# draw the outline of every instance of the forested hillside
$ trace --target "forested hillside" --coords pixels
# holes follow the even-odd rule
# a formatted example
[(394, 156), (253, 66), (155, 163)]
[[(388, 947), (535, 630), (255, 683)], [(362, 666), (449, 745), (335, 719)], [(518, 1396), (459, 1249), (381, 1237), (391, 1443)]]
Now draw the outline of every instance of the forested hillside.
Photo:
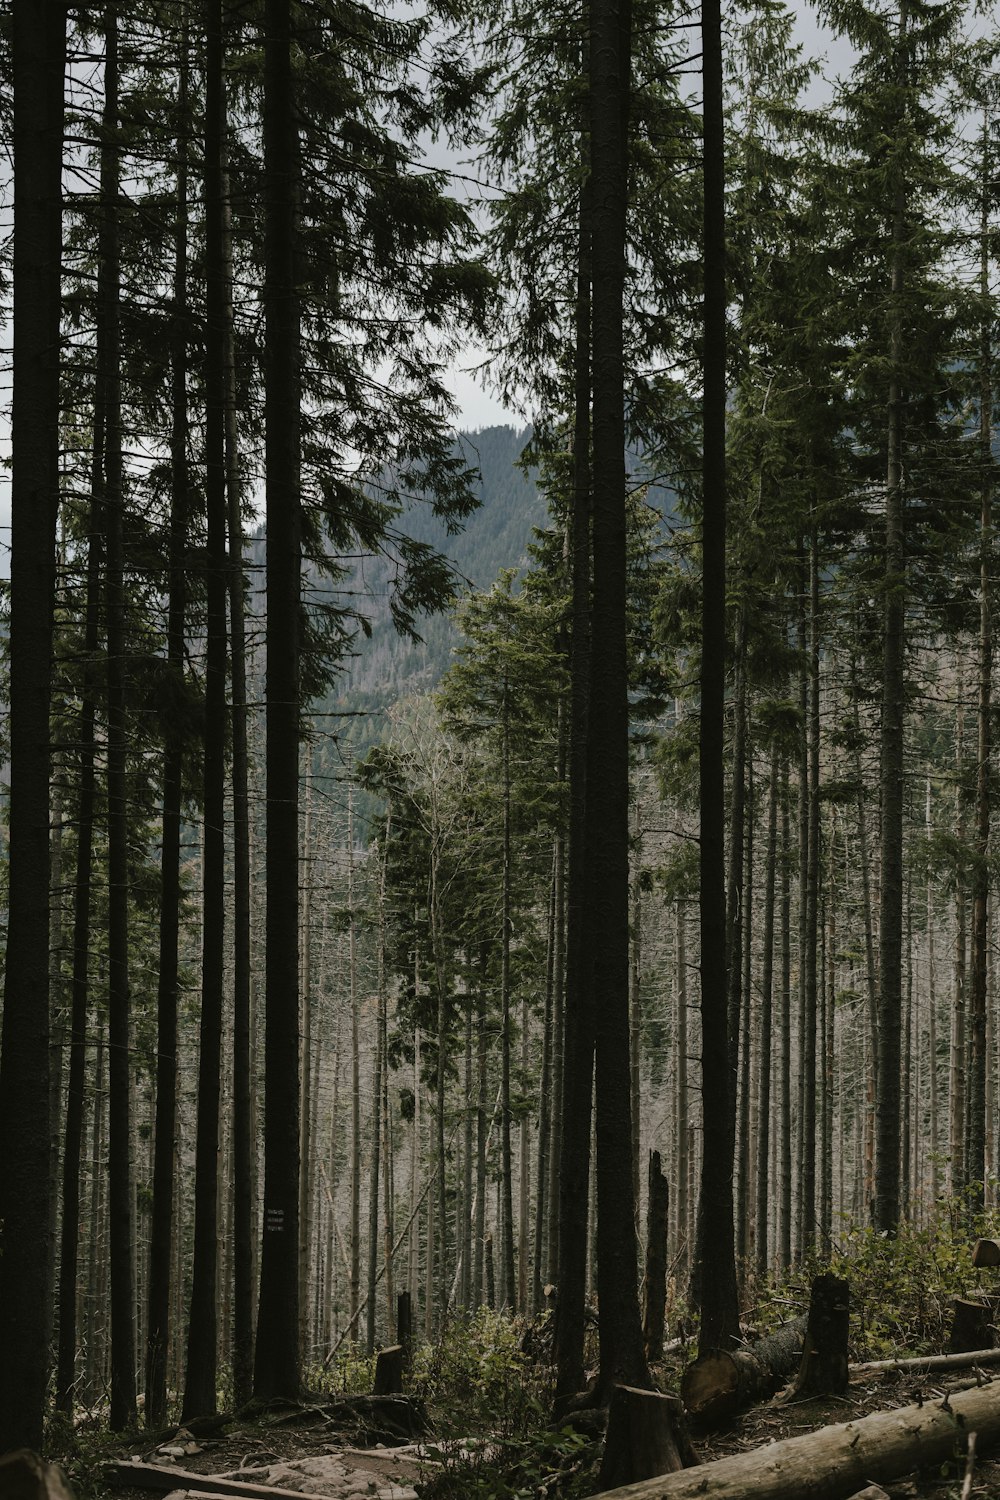
[[(1000, 1262), (1000, 1134), (994, 657), (998, 147), (996, 16), (958, 0), (823, 0), (817, 22), (846, 62), (822, 81), (783, 0), (671, 2), (409, 7), (324, 0), (177, 3), (1, 6), (0, 133), (13, 164), (13, 236), (0, 247), (0, 301), (9, 322), (12, 538), (5, 638), (4, 970), (0, 1079), (0, 1448), (60, 1451), (93, 1487), (87, 1451), (136, 1453), (143, 1424), (156, 1462), (111, 1470), (100, 1484), (165, 1486), (162, 1460), (200, 1456), (229, 1494), (253, 1500), (250, 1456), (311, 1421), (355, 1444), (444, 1433), (470, 1442), (408, 1454), (426, 1497), (576, 1496), (644, 1480), (646, 1500), (703, 1492), (781, 1500), (816, 1482), (832, 1498), (958, 1457), (972, 1494), (976, 1432), (1000, 1442), (996, 1405), (977, 1388), (846, 1436), (832, 1422), (847, 1385), (896, 1355), (994, 1359), (997, 1299), (982, 1267)], [(787, 1380), (784, 1437), (810, 1402), (804, 1460), (755, 1456), (770, 1415), (699, 1480), (684, 1422), (730, 1421)], [(492, 390), (533, 414), (530, 427), (461, 432), (449, 375), (476, 347)], [(245, 1449), (212, 1455), (224, 1408), (238, 1413)], [(894, 1401), (867, 1385), (864, 1411)]]

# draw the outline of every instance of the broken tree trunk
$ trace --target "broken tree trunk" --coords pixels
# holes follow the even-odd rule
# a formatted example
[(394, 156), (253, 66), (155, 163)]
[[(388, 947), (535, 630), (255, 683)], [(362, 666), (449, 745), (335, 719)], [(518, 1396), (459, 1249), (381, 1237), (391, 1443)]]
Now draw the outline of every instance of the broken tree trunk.
[(631, 1485), (607, 1493), (602, 1500), (803, 1500), (847, 1500), (869, 1485), (889, 1481), (915, 1469), (936, 1466), (956, 1456), (963, 1457), (968, 1433), (977, 1433), (977, 1452), (1000, 1442), (1000, 1384), (994, 1383), (952, 1395), (947, 1401), (913, 1405), (773, 1443), (685, 1471)]
[(807, 1319), (801, 1316), (749, 1348), (727, 1351), (716, 1351), (700, 1357), (685, 1369), (681, 1383), (681, 1398), (691, 1419), (703, 1428), (720, 1426), (745, 1407), (768, 1398), (794, 1375), (801, 1359)]
[(373, 1392), (374, 1396), (401, 1394), (403, 1389), (404, 1350), (401, 1343), (378, 1351), (374, 1379)]
[(802, 1357), (798, 1371), (783, 1400), (842, 1393), (848, 1385), (849, 1283), (831, 1273), (824, 1273), (813, 1279)]
[(0, 1459), (0, 1494), (7, 1500), (73, 1500), (73, 1496), (60, 1470), (29, 1449), (20, 1449), (9, 1452)]
[(619, 1385), (614, 1388), (609, 1409), (607, 1432), (598, 1483), (599, 1491), (672, 1472), (694, 1465), (698, 1460), (690, 1441), (682, 1404), (679, 1398), (652, 1391)]
[(858, 1363), (850, 1366), (850, 1379), (872, 1373), (895, 1371), (917, 1373), (964, 1369), (980, 1366), (987, 1366), (1000, 1363), (1000, 1349), (990, 1348), (956, 1354), (919, 1356), (905, 1359), (890, 1359)]
[(979, 1300), (953, 1298), (953, 1319), (949, 1346), (952, 1353), (966, 1353), (983, 1349), (993, 1348), (996, 1344), (996, 1299), (986, 1297)]
[(649, 1155), (645, 1285), (643, 1311), (643, 1331), (646, 1359), (650, 1362), (663, 1359), (664, 1329), (666, 1299), (669, 1184), (661, 1168), (660, 1152), (651, 1151)]

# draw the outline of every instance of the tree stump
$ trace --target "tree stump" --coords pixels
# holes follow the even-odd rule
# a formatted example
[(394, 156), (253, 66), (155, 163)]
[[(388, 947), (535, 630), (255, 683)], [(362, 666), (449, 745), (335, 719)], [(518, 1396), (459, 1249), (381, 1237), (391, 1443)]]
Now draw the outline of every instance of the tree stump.
[(682, 1404), (678, 1398), (651, 1391), (619, 1385), (615, 1387), (611, 1399), (606, 1437), (598, 1483), (598, 1491), (614, 1488), (690, 1467), (699, 1462), (689, 1437)]
[(831, 1273), (825, 1273), (813, 1279), (808, 1317), (801, 1362), (797, 1373), (787, 1393), (786, 1399), (843, 1393), (848, 1382), (849, 1283)]
[(403, 1389), (404, 1350), (401, 1343), (378, 1351), (374, 1377), (373, 1394), (377, 1396), (401, 1394)]
[(73, 1496), (60, 1470), (44, 1460), (36, 1453), (27, 1449), (19, 1449), (0, 1457), (0, 1495), (5, 1500), (73, 1500)]
[(757, 1401), (765, 1400), (793, 1377), (800, 1362), (806, 1330), (806, 1317), (799, 1317), (749, 1348), (708, 1353), (687, 1366), (681, 1380), (681, 1397), (689, 1417), (702, 1427), (721, 1426), (739, 1411)]
[(957, 1353), (996, 1348), (995, 1309), (995, 1299), (974, 1300), (955, 1297), (953, 1301), (953, 1321), (949, 1347), (952, 1352)]
[(661, 1169), (660, 1153), (652, 1150), (649, 1155), (647, 1225), (643, 1314), (643, 1336), (647, 1361), (660, 1361), (663, 1356), (664, 1330), (666, 1298), (669, 1184)]
[(979, 1239), (974, 1246), (972, 1260), (974, 1266), (982, 1266), (995, 1267), (1000, 1266), (1000, 1241), (993, 1239)]

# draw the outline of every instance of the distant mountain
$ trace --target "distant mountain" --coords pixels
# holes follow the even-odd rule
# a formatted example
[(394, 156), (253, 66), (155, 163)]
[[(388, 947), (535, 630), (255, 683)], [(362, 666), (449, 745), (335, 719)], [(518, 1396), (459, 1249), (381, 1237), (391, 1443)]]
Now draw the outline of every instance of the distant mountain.
[[(361, 596), (359, 607), (370, 623), (370, 639), (359, 634), (351, 658), (326, 702), (316, 705), (318, 728), (336, 737), (346, 759), (360, 758), (384, 733), (384, 709), (413, 693), (433, 690), (446, 671), (459, 635), (451, 613), (423, 617), (416, 626), (422, 639), (416, 643), (396, 634), (389, 608), (390, 570), (379, 558), (358, 564), (344, 589)], [(429, 505), (417, 501), (401, 520), (400, 527), (416, 540), (429, 543), (448, 558), (469, 589), (488, 589), (501, 568), (525, 566), (534, 528), (545, 525), (548, 512), (533, 471), (516, 466), (530, 436), (530, 429), (517, 430), (504, 426), (457, 434), (458, 449), (480, 476), (476, 486), (481, 503), (458, 534), (450, 537), (444, 524), (434, 516)]]
[[(447, 557), (470, 590), (487, 589), (501, 568), (523, 566), (534, 528), (546, 523), (546, 507), (533, 473), (516, 466), (531, 431), (495, 426), (475, 433), (459, 433), (457, 445), (471, 467), (477, 468), (480, 508), (469, 517), (460, 533), (450, 536), (428, 506), (417, 502), (401, 521), (401, 529), (418, 541), (429, 543)], [(458, 633), (450, 613), (425, 617), (416, 626), (423, 640), (418, 644), (399, 636), (392, 623), (388, 604), (389, 572), (386, 565), (366, 564), (357, 585), (368, 594), (361, 607), (371, 623), (371, 639), (358, 638), (355, 657), (345, 671), (339, 697), (375, 707), (436, 685), (447, 668)]]

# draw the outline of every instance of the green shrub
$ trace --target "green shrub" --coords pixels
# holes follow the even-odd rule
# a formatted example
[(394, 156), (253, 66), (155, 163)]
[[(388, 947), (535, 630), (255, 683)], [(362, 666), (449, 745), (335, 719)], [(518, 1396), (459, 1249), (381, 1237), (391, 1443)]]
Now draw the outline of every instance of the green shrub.
[(486, 1435), (499, 1439), (520, 1438), (537, 1427), (552, 1403), (551, 1374), (547, 1366), (535, 1363), (522, 1349), (526, 1323), (483, 1307), (474, 1313), (453, 1318), (437, 1342), (415, 1349), (410, 1385), (413, 1394), (423, 1398), (433, 1413), (439, 1430), (453, 1436)]

